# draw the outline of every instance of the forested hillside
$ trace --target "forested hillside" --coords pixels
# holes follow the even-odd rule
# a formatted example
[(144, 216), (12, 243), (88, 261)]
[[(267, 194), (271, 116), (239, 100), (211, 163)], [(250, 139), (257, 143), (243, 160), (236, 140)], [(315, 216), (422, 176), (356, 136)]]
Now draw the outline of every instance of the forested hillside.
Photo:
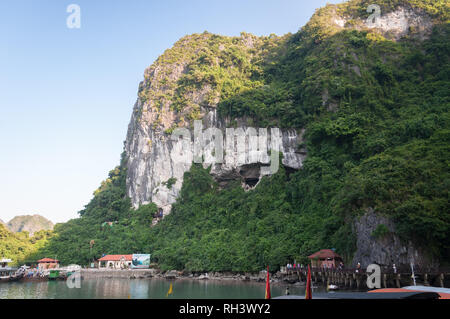
[[(305, 129), (306, 158), (302, 169), (294, 171), (281, 168), (275, 175), (263, 178), (254, 190), (244, 191), (238, 181), (221, 190), (206, 168), (194, 164), (185, 175), (180, 195), (170, 214), (154, 227), (150, 225), (157, 208), (154, 204), (143, 205), (137, 210), (132, 209), (126, 190), (126, 153), (117, 169), (112, 170), (78, 218), (55, 226), (55, 235), (33, 258), (56, 255), (64, 263), (85, 263), (106, 253), (150, 253), (162, 269), (257, 271), (270, 264), (272, 270), (295, 259), (306, 262), (305, 257), (321, 248), (334, 248), (350, 263), (357, 248), (357, 240), (353, 227), (354, 221), (371, 209), (395, 222), (395, 236), (424, 250), (427, 256), (444, 264), (450, 262), (450, 215), (449, 194), (450, 125), (449, 3), (443, 0), (379, 0), (383, 15), (398, 9), (413, 11), (427, 23), (422, 31), (411, 27), (399, 38), (389, 33), (365, 27), (363, 22), (369, 15), (366, 10), (371, 1), (355, 0), (338, 5), (329, 5), (317, 11), (308, 24), (295, 34), (254, 38), (254, 53), (243, 49), (239, 42), (250, 37), (223, 37), (207, 33), (185, 37), (155, 62), (159, 66), (172, 59), (184, 58), (190, 61), (190, 68), (174, 88), (174, 107), (188, 107), (186, 122), (200, 116), (195, 106), (185, 106), (187, 95), (206, 84), (213, 88), (209, 97), (218, 100), (217, 109), (221, 117), (232, 123), (237, 118), (248, 118), (253, 126)], [(160, 99), (154, 91), (140, 87), (139, 99)], [(388, 235), (389, 230), (381, 227), (372, 236), (373, 242)], [(202, 47), (202, 53), (178, 50), (183, 47)], [(345, 28), (333, 23), (343, 20)]]
[(19, 265), (28, 260), (29, 256), (31, 256), (41, 249), (46, 245), (48, 239), (51, 235), (51, 231), (43, 230), (35, 233), (33, 237), (30, 237), (28, 232), (24, 231), (25, 232), (14, 233), (8, 230), (4, 225), (0, 223), (0, 258), (8, 258), (12, 259), (14, 265)]

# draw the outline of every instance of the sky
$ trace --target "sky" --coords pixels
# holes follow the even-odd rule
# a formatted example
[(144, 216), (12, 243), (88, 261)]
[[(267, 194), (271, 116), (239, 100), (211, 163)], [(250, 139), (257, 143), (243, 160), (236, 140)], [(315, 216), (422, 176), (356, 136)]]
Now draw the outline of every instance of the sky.
[[(137, 89), (146, 67), (184, 35), (206, 31), (236, 37), (243, 31), (259, 35), (294, 33), (309, 20), (315, 9), (329, 3), (337, 3), (343, 0), (271, 0), (220, 0), (159, 0), (122, 0), (28, 0), (1, 0), (0, 6), (0, 219), (7, 221), (18, 215), (39, 214), (55, 222), (63, 222), (76, 217), (92, 197), (93, 192), (119, 162), (133, 106), (137, 97)], [(69, 15), (67, 8), (72, 3), (80, 7), (80, 28), (68, 28), (66, 22)]]

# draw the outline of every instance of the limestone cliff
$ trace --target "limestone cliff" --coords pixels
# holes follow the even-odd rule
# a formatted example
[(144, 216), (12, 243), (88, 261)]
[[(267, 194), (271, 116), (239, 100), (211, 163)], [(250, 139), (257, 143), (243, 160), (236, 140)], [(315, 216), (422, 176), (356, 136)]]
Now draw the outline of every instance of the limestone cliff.
[[(236, 80), (251, 86), (257, 86), (262, 84), (252, 83), (246, 67), (239, 65), (238, 54), (242, 54), (252, 61), (261, 57), (263, 49), (269, 41), (273, 42), (278, 39), (265, 37), (260, 38), (244, 33), (239, 37), (223, 37), (207, 33), (185, 37), (177, 42), (174, 47), (167, 51), (150, 67), (145, 72), (145, 80), (139, 85), (139, 97), (135, 105), (128, 131), (125, 147), (128, 158), (128, 167), (127, 188), (134, 207), (153, 202), (163, 209), (165, 214), (170, 212), (171, 204), (175, 202), (183, 181), (183, 173), (190, 169), (191, 163), (180, 163), (174, 154), (183, 148), (183, 140), (171, 141), (171, 134), (175, 128), (185, 127), (191, 131), (193, 136), (193, 120), (202, 120), (203, 130), (213, 127), (219, 128), (226, 137), (225, 129), (231, 126), (242, 128), (245, 133), (250, 126), (250, 120), (241, 118), (231, 120), (219, 117), (216, 109), (221, 97), (221, 79), (210, 80), (198, 70), (206, 65), (213, 70), (226, 70), (227, 74), (222, 74), (218, 77), (228, 78), (232, 81)], [(230, 179), (239, 179), (246, 185), (254, 186), (262, 175), (258, 166), (268, 164), (268, 158), (264, 159), (260, 156), (253, 158), (247, 156), (241, 163), (237, 164), (238, 150), (235, 144), (232, 154), (226, 154), (228, 161), (213, 165), (212, 174), (223, 183)], [(299, 169), (306, 154), (304, 149), (299, 147), (302, 141), (302, 130), (286, 129), (277, 137), (283, 157), (282, 163), (287, 167)], [(269, 145), (275, 141), (268, 132)], [(248, 151), (248, 135), (245, 142)], [(204, 162), (205, 167), (212, 163)], [(176, 181), (168, 184), (169, 180)]]
[[(184, 127), (193, 131), (193, 119), (203, 120), (203, 129), (216, 127), (222, 130), (225, 137), (225, 127), (238, 126), (247, 130), (252, 119), (244, 118), (233, 119), (220, 117), (217, 112), (217, 106), (220, 101), (227, 97), (224, 88), (235, 80), (249, 89), (264, 85), (257, 80), (253, 79), (261, 60), (269, 59), (274, 47), (283, 43), (285, 37), (258, 37), (244, 33), (239, 37), (228, 37), (215, 35), (206, 32), (184, 37), (162, 55), (145, 71), (144, 79), (139, 86), (139, 96), (135, 104), (128, 130), (125, 146), (128, 162), (127, 190), (134, 207), (151, 202), (156, 203), (167, 214), (175, 201), (183, 181), (183, 175), (190, 167), (191, 163), (181, 163), (174, 158), (173, 152), (181, 149), (184, 141), (172, 141), (170, 137), (175, 128)], [(332, 18), (332, 24), (323, 30), (323, 36), (329, 36), (344, 29), (375, 29), (386, 37), (396, 40), (406, 36), (417, 36), (424, 38), (429, 34), (432, 26), (431, 19), (423, 10), (406, 5), (400, 6), (389, 12), (382, 12), (368, 23), (365, 18), (351, 16), (352, 10), (341, 11), (339, 6), (328, 6), (320, 10), (305, 28), (315, 29), (322, 17)], [(307, 152), (302, 146), (303, 129), (282, 129), (280, 149), (283, 155), (282, 164), (289, 168), (300, 169)], [(246, 167), (252, 164), (267, 165), (267, 161), (256, 158), (246, 158), (244, 165), (230, 164), (213, 165), (212, 174), (219, 180), (235, 179), (250, 180), (252, 187), (261, 176), (259, 168), (248, 171)], [(327, 88), (323, 88), (322, 97), (323, 105), (333, 112), (338, 104), (329, 98)], [(356, 65), (349, 67), (361, 77), (360, 68)], [(244, 58), (255, 65), (243, 65)]]
[[(239, 180), (245, 190), (256, 186), (271, 163), (270, 148), (282, 152), (282, 165), (297, 178), (286, 196), (295, 214), (316, 216), (307, 222), (321, 224), (300, 243), (302, 256), (313, 252), (312, 245), (339, 245), (353, 263), (408, 264), (412, 261), (423, 266), (436, 263), (418, 243), (424, 238), (441, 252), (446, 244), (440, 244), (447, 225), (439, 211), (444, 204), (429, 205), (426, 200), (440, 202), (442, 186), (424, 191), (430, 185), (444, 185), (439, 176), (443, 166), (437, 155), (441, 137), (429, 138), (446, 124), (429, 117), (429, 125), (422, 119), (433, 115), (421, 107), (445, 91), (423, 91), (428, 84), (443, 83), (441, 59), (434, 59), (444, 51), (439, 41), (447, 36), (445, 30), (435, 30), (436, 23), (448, 20), (445, 4), (435, 5), (428, 1), (414, 0), (377, 1), (382, 5), (367, 10), (372, 1), (352, 0), (344, 4), (327, 6), (317, 11), (305, 27), (294, 35), (259, 37), (244, 33), (235, 38), (205, 33), (186, 36), (165, 52), (145, 71), (133, 110), (125, 144), (127, 163), (127, 193), (134, 207), (153, 202), (167, 215), (181, 190), (184, 173), (189, 170), (196, 156), (194, 147), (188, 144), (196, 141), (196, 120), (200, 120), (205, 147), (211, 146), (213, 139), (208, 134), (210, 128), (219, 128), (223, 145), (231, 146), (224, 151), (224, 162), (211, 162), (217, 154), (210, 148), (198, 156), (205, 167), (212, 165), (210, 173), (218, 182), (219, 187), (226, 187), (230, 180)], [(244, 148), (240, 147), (236, 135), (230, 141), (227, 129), (243, 132)], [(434, 99), (430, 112), (442, 119), (439, 99)], [(173, 134), (183, 128), (189, 132), (189, 139)], [(436, 235), (424, 230), (433, 228), (437, 224), (440, 233)], [(428, 228), (414, 227), (410, 221), (417, 225), (424, 220)], [(306, 234), (308, 230), (303, 221), (297, 224)], [(429, 101), (418, 102), (417, 98), (425, 96)], [(321, 232), (320, 241), (311, 240)], [(417, 236), (415, 229), (422, 229), (422, 235)], [(249, 145), (256, 139), (257, 149)], [(267, 113), (268, 106), (278, 109)], [(265, 99), (272, 99), (271, 103), (261, 103)], [(415, 147), (422, 151), (409, 153)], [(352, 235), (357, 239), (353, 248)], [(189, 159), (180, 162), (180, 156)], [(434, 165), (421, 165), (430, 162)]]

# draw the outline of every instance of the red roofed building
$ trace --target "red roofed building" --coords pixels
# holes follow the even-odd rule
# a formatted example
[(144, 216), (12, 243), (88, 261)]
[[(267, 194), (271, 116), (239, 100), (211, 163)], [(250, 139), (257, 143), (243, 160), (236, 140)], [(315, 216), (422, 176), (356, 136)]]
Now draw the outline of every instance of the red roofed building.
[(106, 255), (99, 259), (98, 262), (98, 267), (100, 268), (117, 269), (121, 269), (130, 268), (132, 263), (132, 254), (128, 254), (126, 255)]
[(45, 269), (58, 268), (59, 266), (59, 261), (55, 259), (48, 258), (44, 258), (37, 261), (39, 270), (40, 269)]
[(339, 264), (343, 260), (342, 257), (332, 250), (330, 249), (323, 249), (307, 257), (311, 259), (311, 263), (312, 267), (325, 268), (337, 268)]

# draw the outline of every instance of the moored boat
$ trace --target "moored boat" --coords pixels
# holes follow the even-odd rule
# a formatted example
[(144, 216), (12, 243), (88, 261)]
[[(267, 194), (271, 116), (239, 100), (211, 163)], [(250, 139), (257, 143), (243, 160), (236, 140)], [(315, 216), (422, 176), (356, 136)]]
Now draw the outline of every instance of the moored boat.
[(439, 295), (439, 299), (450, 299), (450, 289), (448, 288), (444, 288), (425, 286), (404, 286), (406, 287), (398, 288), (387, 288), (377, 289), (369, 291), (369, 293), (387, 293), (385, 294), (394, 293), (409, 293), (413, 292), (422, 293), (420, 292), (429, 293), (435, 293)]
[(60, 271), (58, 270), (50, 270), (48, 277), (48, 280), (56, 280), (60, 279)]

